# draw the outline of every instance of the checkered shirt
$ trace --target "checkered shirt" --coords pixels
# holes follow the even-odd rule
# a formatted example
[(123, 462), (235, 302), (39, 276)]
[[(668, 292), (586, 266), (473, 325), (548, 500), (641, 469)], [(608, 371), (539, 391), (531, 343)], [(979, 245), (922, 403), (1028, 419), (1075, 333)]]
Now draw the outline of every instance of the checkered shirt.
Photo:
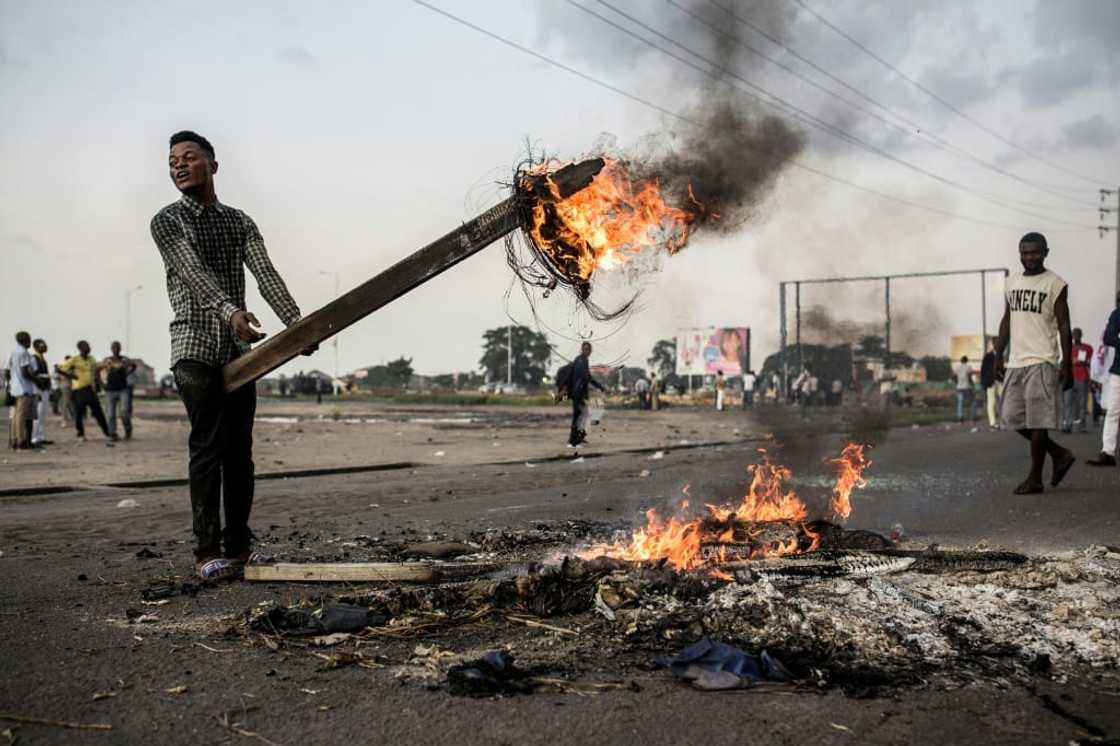
[(180, 200), (160, 210), (151, 221), (151, 232), (165, 265), (167, 289), (174, 316), (170, 325), (171, 347), (171, 367), (184, 358), (219, 367), (250, 349), (249, 344), (237, 339), (230, 322), (234, 312), (245, 308), (245, 279), (243, 265), (247, 265), (257, 280), (260, 292), (285, 325), (290, 325), (300, 318), (299, 309), (269, 258), (261, 235), (254, 221), (242, 211), (218, 202), (208, 205), (184, 194)]

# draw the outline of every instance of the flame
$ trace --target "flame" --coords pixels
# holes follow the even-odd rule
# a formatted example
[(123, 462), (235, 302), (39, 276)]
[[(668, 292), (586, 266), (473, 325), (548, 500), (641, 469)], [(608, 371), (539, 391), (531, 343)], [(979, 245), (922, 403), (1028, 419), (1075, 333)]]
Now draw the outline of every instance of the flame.
[(855, 443), (849, 443), (843, 450), (839, 457), (830, 461), (837, 466), (837, 478), (830, 504), (830, 508), (834, 517), (842, 521), (846, 520), (850, 516), (852, 508), (849, 497), (853, 489), (857, 487), (862, 488), (867, 484), (862, 475), (871, 462), (864, 454), (865, 446)]
[[(665, 561), (678, 570), (707, 568), (712, 577), (731, 581), (732, 576), (718, 568), (729, 560), (729, 546), (735, 551), (733, 559), (751, 559), (817, 551), (821, 542), (821, 535), (807, 527), (808, 508), (794, 490), (785, 485), (792, 475), (790, 469), (774, 462), (764, 449), (759, 449), (763, 461), (747, 468), (753, 479), (746, 493), (738, 504), (706, 505), (706, 517), (688, 517), (683, 515), (689, 505), (689, 499), (681, 501), (678, 515), (666, 519), (653, 509), (646, 511), (646, 525), (635, 530), (628, 541), (597, 545), (580, 554), (586, 558), (602, 556), (631, 561)], [(864, 455), (865, 446), (851, 442), (832, 463), (837, 464), (837, 479), (829, 504), (834, 515), (847, 519), (851, 511), (849, 497), (854, 488), (866, 486), (862, 474), (871, 463)], [(750, 548), (749, 558), (738, 549), (744, 544), (751, 545), (764, 531), (754, 523), (781, 522), (797, 526), (798, 535)], [(736, 538), (736, 528), (747, 533), (745, 540)], [(688, 496), (688, 486), (682, 491)]]
[(764, 448), (758, 450), (763, 456), (762, 463), (749, 466), (748, 470), (752, 475), (752, 482), (741, 503), (735, 507), (707, 505), (708, 513), (721, 522), (729, 521), (733, 517), (741, 521), (780, 521), (803, 522), (808, 516), (807, 508), (794, 491), (783, 486), (793, 474), (787, 467), (773, 463)]
[(662, 248), (673, 254), (687, 244), (691, 225), (698, 216), (708, 212), (706, 206), (696, 200), (689, 189), (690, 210), (667, 205), (656, 179), (634, 180), (621, 161), (605, 158), (605, 165), (589, 186), (563, 200), (549, 174), (564, 164), (551, 161), (528, 171), (526, 177), (544, 176), (554, 200), (536, 200), (532, 207), (532, 224), (528, 233), (538, 249), (548, 257), (561, 272), (574, 280), (588, 281), (596, 270), (616, 268), (647, 249)]

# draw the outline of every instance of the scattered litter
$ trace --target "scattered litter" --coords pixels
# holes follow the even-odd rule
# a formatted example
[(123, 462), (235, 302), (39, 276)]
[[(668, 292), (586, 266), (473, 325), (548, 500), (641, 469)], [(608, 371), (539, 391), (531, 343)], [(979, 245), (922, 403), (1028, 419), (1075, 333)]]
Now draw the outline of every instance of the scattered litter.
[(118, 692), (95, 692), (91, 698), (93, 702), (99, 701), (117, 696)]
[(414, 544), (406, 547), (401, 554), (405, 557), (436, 559), (447, 559), (477, 552), (478, 547), (458, 542), (446, 541), (448, 542), (429, 542)]
[(317, 695), (322, 690), (316, 690), (308, 688), (302, 688), (298, 691), (310, 695)]
[(375, 508), (379, 508), (380, 506), (380, 504), (376, 503), (372, 503), (368, 505), (370, 506), (368, 507)]
[(346, 632), (337, 632), (327, 635), (314, 637), (310, 640), (312, 644), (319, 647), (330, 647), (353, 639), (353, 634)]
[(160, 600), (152, 601), (142, 600), (140, 604), (147, 606), (161, 606), (169, 604), (170, 600), (165, 598)]
[(525, 462), (525, 466), (528, 468), (536, 468), (536, 464), (529, 462)]
[(470, 696), (479, 697), (503, 694), (526, 694), (532, 692), (532, 686), (526, 679), (526, 673), (516, 668), (512, 654), (504, 649), (487, 653), (475, 661), (454, 666), (448, 671), (447, 680), (450, 693), (456, 696)]
[(578, 457), (571, 459), (570, 463), (576, 464), (579, 463), (584, 463), (586, 459), (582, 456), (578, 456)]
[(445, 451), (439, 450), (441, 451), (436, 451), (434, 454), (435, 457), (444, 457), (445, 455)]
[(139, 559), (153, 559), (162, 558), (162, 554), (153, 551), (145, 547), (135, 553), (135, 557)]
[(138, 503), (135, 499), (129, 498), (120, 500), (115, 507), (122, 508), (133, 508), (138, 507)]
[(501, 442), (497, 441), (495, 441), (491, 443), (492, 447), (499, 447), (501, 446)]
[(645, 478), (650, 476), (651, 472), (649, 469), (643, 469), (639, 474), (640, 479), (641, 478)]
[(850, 733), (851, 732), (850, 728), (841, 724), (830, 722), (830, 726), (835, 729), (839, 731), (846, 732)]
[(180, 695), (185, 693), (188, 691), (188, 687), (185, 685), (176, 686), (164, 689), (164, 692), (175, 695)]
[(126, 610), (126, 618), (129, 624), (138, 624), (155, 623), (160, 621), (159, 613), (153, 612), (142, 612), (138, 610), (130, 608)]
[(677, 678), (691, 682), (696, 689), (719, 690), (741, 688), (757, 681), (786, 681), (792, 677), (788, 670), (764, 649), (759, 656), (751, 655), (733, 646), (703, 637), (672, 658), (664, 657), (654, 660), (655, 665), (668, 668)]
[(298, 608), (273, 605), (250, 621), (250, 627), (260, 632), (296, 636), (325, 635), (340, 632), (357, 632), (369, 627), (383, 626), (387, 620), (385, 616), (376, 614), (366, 607), (339, 604), (312, 608)]
[(660, 460), (664, 458), (665, 452), (660, 450), (655, 452), (649, 456), (649, 460)]

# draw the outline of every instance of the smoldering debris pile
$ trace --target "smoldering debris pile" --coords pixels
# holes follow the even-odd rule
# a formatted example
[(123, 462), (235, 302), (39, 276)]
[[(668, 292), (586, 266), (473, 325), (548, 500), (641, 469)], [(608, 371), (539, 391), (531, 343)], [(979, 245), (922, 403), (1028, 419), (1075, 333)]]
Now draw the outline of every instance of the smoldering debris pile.
[[(544, 546), (540, 559), (557, 556), (551, 544), (566, 531), (538, 528), (523, 532), (508, 529), (482, 536), (492, 557), (508, 551), (516, 569), (473, 580), (434, 586), (370, 588), (297, 604), (321, 615), (339, 604), (358, 609), (376, 623), (346, 636), (355, 639), (403, 640), (419, 638), (452, 647), (466, 639), (497, 649), (517, 638), (524, 658), (526, 626), (547, 640), (549, 657), (563, 649), (567, 667), (602, 673), (608, 657), (622, 667), (644, 667), (646, 661), (707, 637), (754, 651), (767, 650), (789, 668), (796, 681), (851, 690), (932, 683), (956, 686), (982, 681), (1048, 675), (1057, 677), (1091, 668), (1106, 674), (1120, 668), (1120, 552), (1102, 546), (1060, 556), (1032, 558), (1008, 552), (889, 548), (836, 550), (732, 564), (720, 572), (680, 572), (665, 564), (565, 557), (556, 563), (524, 564), (526, 549), (538, 541)], [(301, 645), (299, 633), (276, 629), (277, 607), (262, 607), (249, 612), (239, 630), (253, 638), (269, 638), (270, 646)]]

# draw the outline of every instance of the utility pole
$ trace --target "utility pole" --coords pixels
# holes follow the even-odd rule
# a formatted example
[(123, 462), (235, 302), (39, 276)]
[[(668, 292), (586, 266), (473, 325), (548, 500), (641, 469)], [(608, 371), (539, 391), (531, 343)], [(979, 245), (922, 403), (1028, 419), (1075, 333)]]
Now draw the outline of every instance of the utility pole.
[(512, 370), (513, 366), (512, 359), (512, 324), (507, 327), (507, 386), (512, 385)]
[(125, 291), (125, 349), (128, 355), (132, 354), (130, 339), (130, 300), (133, 293), (142, 289), (143, 285), (138, 285)]
[[(1115, 232), (1117, 241), (1115, 275), (1115, 283), (1114, 287), (1116, 294), (1120, 296), (1120, 187), (1114, 190), (1100, 189), (1101, 204), (1100, 213), (1101, 225), (1098, 226), (1101, 239), (1109, 231)], [(1118, 199), (1118, 204), (1116, 208), (1105, 207), (1104, 202), (1109, 195), (1115, 195)], [(1104, 226), (1105, 216), (1110, 213), (1117, 215), (1117, 224), (1113, 226)]]

